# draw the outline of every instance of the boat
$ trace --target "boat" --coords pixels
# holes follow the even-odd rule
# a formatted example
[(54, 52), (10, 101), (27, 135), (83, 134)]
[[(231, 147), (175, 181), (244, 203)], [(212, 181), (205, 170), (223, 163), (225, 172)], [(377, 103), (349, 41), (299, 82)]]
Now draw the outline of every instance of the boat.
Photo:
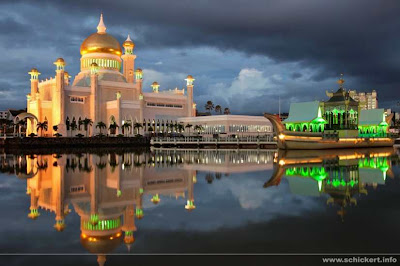
[(274, 128), (277, 144), (279, 149), (290, 150), (307, 150), (330, 149), (355, 148), (390, 147), (394, 145), (395, 139), (389, 132), (389, 127), (393, 114), (387, 115), (384, 109), (366, 109), (357, 101), (352, 98), (351, 92), (346, 90), (343, 86), (344, 82), (343, 78), (338, 80), (339, 88), (336, 92), (326, 93), (330, 98), (326, 101), (317, 101), (297, 103), (291, 103), (288, 118), (282, 122), (279, 116), (267, 113), (263, 115), (270, 120)]
[(357, 137), (359, 136), (351, 137), (339, 137), (339, 133), (312, 132), (290, 131), (285, 129), (285, 127), (276, 115), (265, 113), (264, 116), (269, 119), (273, 126), (276, 134), (276, 141), (279, 149), (288, 150), (311, 150), (330, 149), (353, 148), (361, 148), (384, 147), (392, 147), (396, 139), (389, 136), (383, 137)]

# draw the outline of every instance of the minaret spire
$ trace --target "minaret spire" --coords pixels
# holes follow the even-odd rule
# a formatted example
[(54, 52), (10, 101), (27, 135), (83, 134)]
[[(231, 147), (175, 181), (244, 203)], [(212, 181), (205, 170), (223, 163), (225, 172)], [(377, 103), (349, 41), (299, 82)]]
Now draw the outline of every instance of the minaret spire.
[(104, 34), (106, 33), (106, 27), (103, 20), (103, 13), (101, 13), (99, 24), (98, 23), (97, 30), (98, 30), (97, 33)]
[(131, 38), (130, 40), (130, 35), (128, 33), (128, 36), (126, 40), (126, 42), (132, 42)]

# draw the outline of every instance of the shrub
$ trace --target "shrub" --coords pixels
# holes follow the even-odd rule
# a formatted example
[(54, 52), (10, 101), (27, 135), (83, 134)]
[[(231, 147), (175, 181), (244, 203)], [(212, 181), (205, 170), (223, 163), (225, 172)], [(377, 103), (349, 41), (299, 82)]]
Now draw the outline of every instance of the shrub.
[(124, 137), (124, 135), (122, 134), (118, 134), (117, 137)]
[(79, 133), (79, 134), (76, 135), (76, 137), (80, 138), (84, 137), (84, 135)]

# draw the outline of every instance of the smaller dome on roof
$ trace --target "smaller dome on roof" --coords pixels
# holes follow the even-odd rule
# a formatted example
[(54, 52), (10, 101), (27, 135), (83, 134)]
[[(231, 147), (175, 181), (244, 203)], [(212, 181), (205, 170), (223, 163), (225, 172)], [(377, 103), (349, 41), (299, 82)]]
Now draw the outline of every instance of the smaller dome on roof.
[(130, 39), (130, 35), (128, 35), (127, 39), (124, 41), (123, 46), (123, 47), (127, 48), (126, 47), (132, 48), (133, 49), (135, 45), (133, 41)]
[(32, 68), (30, 71), (30, 72), (34, 72), (38, 73), (38, 70), (36, 68)]
[(151, 86), (154, 87), (158, 87), (159, 86), (158, 82), (154, 81)]
[(192, 75), (188, 75), (187, 78), (188, 79), (194, 79)]
[(57, 58), (56, 62), (65, 63), (65, 60), (62, 58)]
[(137, 68), (135, 71), (135, 72), (142, 73), (143, 72), (141, 68)]

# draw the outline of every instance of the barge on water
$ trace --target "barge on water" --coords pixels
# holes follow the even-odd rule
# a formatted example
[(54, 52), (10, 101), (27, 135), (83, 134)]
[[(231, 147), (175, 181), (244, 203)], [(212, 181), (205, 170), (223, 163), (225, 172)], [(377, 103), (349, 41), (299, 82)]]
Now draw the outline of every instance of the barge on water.
[(303, 150), (326, 149), (353, 148), (390, 147), (394, 145), (395, 139), (388, 131), (393, 114), (388, 116), (383, 109), (377, 109), (365, 110), (358, 102), (351, 98), (348, 91), (343, 87), (344, 81), (342, 77), (338, 82), (340, 86), (338, 90), (334, 93), (326, 93), (331, 98), (324, 102), (315, 101), (311, 102), (295, 103), (291, 104), (288, 118), (282, 122), (278, 116), (267, 113), (263, 115), (270, 120), (273, 125), (277, 138), (277, 144), (279, 149), (299, 149)]

